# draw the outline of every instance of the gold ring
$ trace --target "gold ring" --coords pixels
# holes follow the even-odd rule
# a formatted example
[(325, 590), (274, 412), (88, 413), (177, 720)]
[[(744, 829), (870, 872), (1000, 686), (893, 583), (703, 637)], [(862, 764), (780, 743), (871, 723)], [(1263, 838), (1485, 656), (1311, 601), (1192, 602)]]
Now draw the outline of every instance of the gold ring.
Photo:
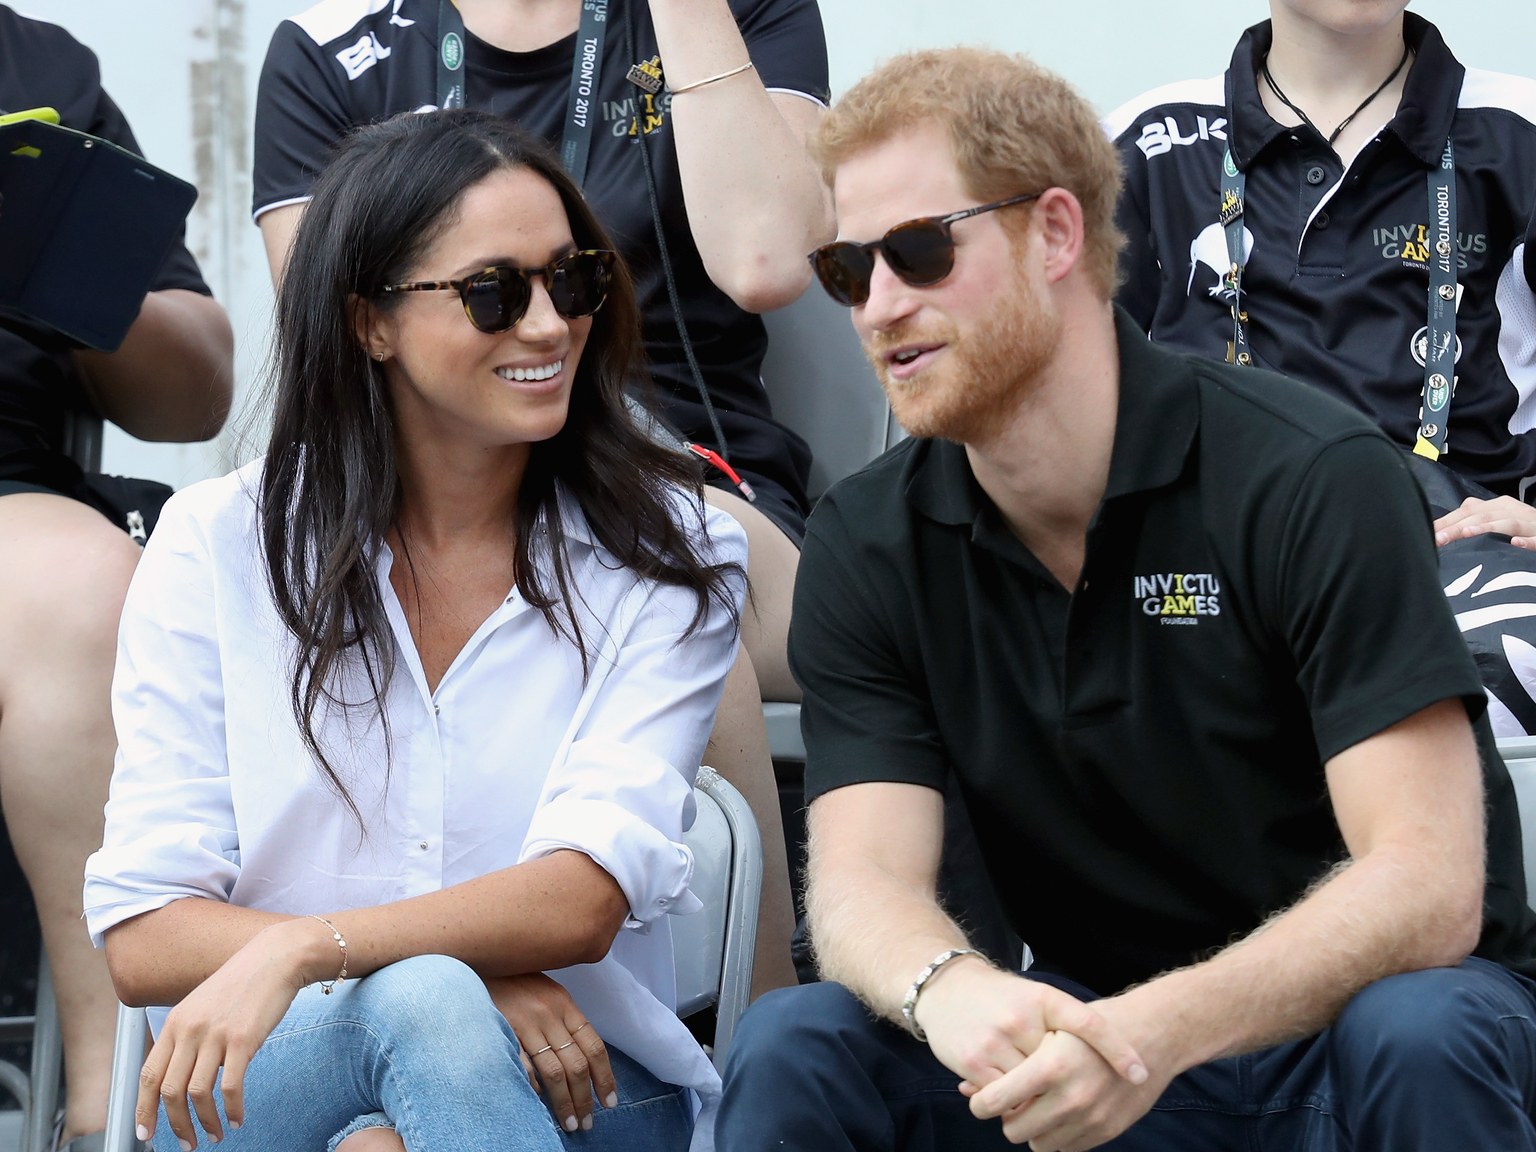
[(547, 1045), (542, 1048), (530, 1054), (530, 1058), (535, 1058), (539, 1055), (554, 1050), (554, 1045)]
[(573, 1036), (578, 1033), (583, 1029), (589, 1026), (590, 1021), (585, 1021), (575, 1029), (571, 1030), (571, 1035)]
[(557, 1052), (562, 1051), (572, 1046), (576, 1043), (573, 1039), (553, 1049)]

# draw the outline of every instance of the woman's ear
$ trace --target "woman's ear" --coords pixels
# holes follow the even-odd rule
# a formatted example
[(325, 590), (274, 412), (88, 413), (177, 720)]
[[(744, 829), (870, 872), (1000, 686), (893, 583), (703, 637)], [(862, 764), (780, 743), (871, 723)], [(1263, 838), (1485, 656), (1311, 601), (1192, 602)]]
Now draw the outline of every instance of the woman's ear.
[(372, 302), (351, 294), (348, 298), (355, 337), (369, 358), (381, 362), (387, 360), (392, 354), (393, 325), (387, 312), (375, 307)]

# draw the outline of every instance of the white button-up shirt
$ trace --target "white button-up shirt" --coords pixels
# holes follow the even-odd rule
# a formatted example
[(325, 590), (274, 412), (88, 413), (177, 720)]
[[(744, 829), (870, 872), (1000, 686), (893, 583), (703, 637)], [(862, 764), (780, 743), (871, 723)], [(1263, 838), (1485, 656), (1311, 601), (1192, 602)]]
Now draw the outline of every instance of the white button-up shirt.
[[(377, 905), (429, 892), (562, 849), (583, 851), (612, 875), (628, 899), (630, 916), (603, 961), (554, 972), (607, 1042), (631, 1055), (662, 1080), (695, 1088), (707, 1108), (693, 1146), (705, 1148), (720, 1081), (677, 1015), (669, 916), (701, 907), (688, 888), (693, 861), (680, 836), (693, 819), (692, 784), (737, 643), (730, 616), (713, 603), (699, 632), (679, 642), (695, 613), (694, 593), (640, 579), (597, 544), (573, 500), (562, 504), (569, 568), (590, 666), (515, 589), (475, 632), (432, 693), (389, 576), (391, 551), (381, 542), (374, 567), (393, 635), (397, 667), (387, 690), (388, 739), (360, 669), (352, 668), (339, 681), (351, 709), (333, 705), (316, 718), (316, 734), (364, 819), (362, 826), (328, 784), (301, 741), (289, 701), (294, 641), (277, 616), (262, 563), (254, 511), (260, 463), (191, 487), (169, 501), (132, 580), (121, 627), (112, 702), (119, 743), (102, 847), (87, 862), (84, 903), (93, 940), (118, 923), (189, 895), (295, 915)], [(714, 562), (746, 563), (745, 536), (732, 518), (707, 508), (707, 550)], [(732, 587), (739, 607), (745, 581)]]

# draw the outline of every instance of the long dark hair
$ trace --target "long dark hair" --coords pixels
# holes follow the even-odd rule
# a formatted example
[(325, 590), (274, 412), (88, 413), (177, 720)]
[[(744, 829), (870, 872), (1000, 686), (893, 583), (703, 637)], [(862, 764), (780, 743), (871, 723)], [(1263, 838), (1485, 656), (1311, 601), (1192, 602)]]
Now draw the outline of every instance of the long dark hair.
[[(465, 191), (500, 169), (529, 169), (547, 180), (561, 198), (577, 248), (614, 247), (547, 145), (506, 120), (461, 109), (404, 114), (357, 130), (344, 140), (317, 182), (296, 234), (277, 298), (274, 422), (260, 483), (259, 522), (267, 576), (279, 616), (297, 641), (291, 684), (291, 705), (304, 742), (338, 795), (359, 813), (316, 736), (316, 713), (326, 707), (372, 706), (388, 731), (382, 696), (394, 671), (394, 647), (373, 565), (376, 549), (398, 517), (401, 499), (392, 409), (382, 367), (371, 360), (356, 333), (357, 308), (397, 306), (381, 287), (404, 279), (456, 213)], [(620, 264), (578, 363), (565, 424), (552, 439), (533, 444), (516, 502), (514, 563), (518, 590), (579, 650), (585, 670), (590, 656), (577, 619), (557, 486), (575, 499), (599, 544), (640, 577), (693, 590), (698, 600), (689, 633), (701, 624), (712, 601), (737, 616), (729, 579), (740, 567), (707, 563), (695, 541), (704, 521), (700, 475), (693, 461), (645, 436), (625, 406), (625, 385), (643, 376), (639, 315), (631, 279)], [(360, 662), (371, 692), (361, 701), (340, 698), (337, 675), (353, 660)], [(548, 567), (534, 563), (535, 524), (546, 532)], [(690, 492), (689, 512), (682, 512), (673, 485)]]

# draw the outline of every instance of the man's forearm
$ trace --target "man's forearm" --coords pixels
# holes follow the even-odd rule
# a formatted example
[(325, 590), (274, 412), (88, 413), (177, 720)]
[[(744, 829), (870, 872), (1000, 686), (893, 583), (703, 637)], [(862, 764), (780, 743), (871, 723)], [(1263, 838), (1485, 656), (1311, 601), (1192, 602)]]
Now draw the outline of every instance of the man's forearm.
[(1335, 869), (1300, 902), (1206, 962), (1176, 970), (1096, 1005), (1161, 1070), (1181, 1071), (1209, 1060), (1245, 1052), (1316, 1033), (1330, 1023), (1350, 998), (1371, 982), (1397, 973), (1459, 962), (1476, 942), (1481, 892), (1468, 899), (1468, 888), (1436, 859), (1429, 868), (1423, 853), (1390, 849)]
[[(916, 975), (942, 951), (967, 945), (964, 933), (939, 907), (935, 887), (943, 834), (942, 795), (932, 790), (902, 785), (874, 784), (832, 791), (812, 804), (808, 818), (806, 911), (819, 970), (825, 978), (844, 984), (876, 1013), (900, 1025), (902, 1000)], [(903, 846), (900, 852), (890, 852), (892, 842)]]
[(807, 886), (806, 905), (818, 969), (824, 978), (844, 984), (875, 1013), (904, 1027), (900, 1008), (913, 979), (934, 958), (948, 949), (968, 947), (964, 931), (943, 911), (932, 894), (918, 891), (872, 865), (827, 868), (823, 873), (812, 854), (811, 873), (825, 877)]

